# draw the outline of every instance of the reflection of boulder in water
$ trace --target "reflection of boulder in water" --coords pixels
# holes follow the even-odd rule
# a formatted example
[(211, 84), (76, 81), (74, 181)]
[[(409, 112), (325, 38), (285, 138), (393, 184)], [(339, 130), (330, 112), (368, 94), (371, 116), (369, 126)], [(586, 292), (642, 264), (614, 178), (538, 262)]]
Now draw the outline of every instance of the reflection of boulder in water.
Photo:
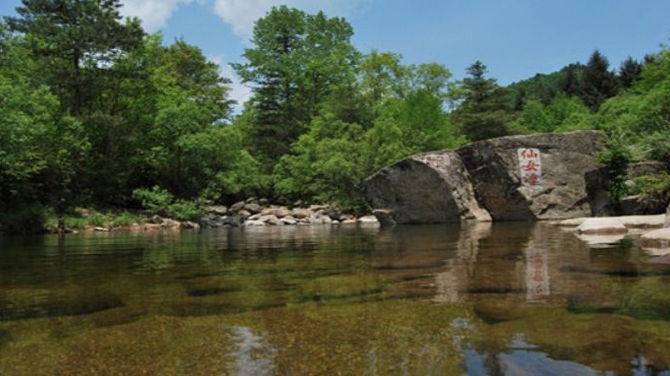
[(589, 246), (593, 248), (608, 248), (617, 246), (625, 237), (625, 234), (575, 234), (579, 239), (584, 242)]
[(118, 296), (107, 291), (76, 286), (58, 289), (15, 289), (5, 290), (0, 299), (0, 319), (5, 320), (12, 320), (43, 317), (51, 317), (89, 314), (109, 309), (123, 306), (122, 302)]

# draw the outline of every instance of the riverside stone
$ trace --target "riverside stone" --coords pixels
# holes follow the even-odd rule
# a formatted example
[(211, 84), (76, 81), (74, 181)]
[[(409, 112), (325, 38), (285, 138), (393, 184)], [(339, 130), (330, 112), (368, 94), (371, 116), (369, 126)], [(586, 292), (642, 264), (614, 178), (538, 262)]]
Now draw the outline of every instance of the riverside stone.
[(266, 208), (262, 210), (261, 215), (273, 215), (277, 217), (277, 218), (281, 218), (286, 217), (292, 214), (291, 210), (285, 207), (269, 207), (271, 208)]
[[(579, 131), (562, 134), (540, 134), (504, 137), (477, 142), (466, 146), (457, 151), (471, 176), (480, 205), (489, 211), (494, 220), (553, 220), (592, 215), (584, 176), (588, 172), (599, 168), (594, 154), (605, 147), (605, 134), (597, 131)], [(524, 184), (521, 178), (518, 149), (538, 149), (542, 175), (536, 185), (531, 186)]]
[[(590, 199), (586, 187), (585, 174), (599, 167), (594, 154), (604, 148), (604, 133), (596, 131), (581, 131), (563, 134), (540, 134), (504, 137), (476, 142), (455, 151), (438, 151), (411, 156), (370, 176), (363, 184), (365, 198), (374, 209), (389, 210), (397, 223), (424, 223), (453, 222), (471, 219), (480, 221), (499, 220), (554, 220), (591, 215)], [(531, 150), (536, 154), (532, 167), (541, 168), (541, 176), (531, 184), (525, 184), (521, 173), (520, 150)]]
[(364, 196), (374, 209), (386, 210), (390, 213), (393, 221), (399, 224), (456, 222), (467, 219), (486, 221), (491, 219), (488, 213), (478, 205), (468, 172), (459, 155), (452, 151), (441, 151), (411, 156), (374, 174), (364, 181)]
[(604, 235), (625, 234), (628, 230), (624, 224), (620, 219), (612, 217), (607, 217), (603, 218), (588, 218), (583, 221), (581, 225), (578, 226), (577, 230), (579, 234), (591, 234)]
[(664, 249), (670, 249), (670, 228), (662, 228), (647, 233), (642, 235), (639, 239), (639, 243), (641, 247), (645, 248)]

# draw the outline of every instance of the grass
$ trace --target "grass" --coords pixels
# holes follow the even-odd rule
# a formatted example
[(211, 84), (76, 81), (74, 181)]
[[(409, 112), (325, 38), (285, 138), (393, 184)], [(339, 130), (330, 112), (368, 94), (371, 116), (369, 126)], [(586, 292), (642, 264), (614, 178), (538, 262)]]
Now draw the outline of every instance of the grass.
[[(146, 221), (143, 216), (125, 211), (112, 211), (101, 212), (91, 209), (80, 209), (78, 208), (62, 216), (66, 228), (72, 230), (80, 230), (92, 227), (125, 227)], [(50, 232), (58, 232), (58, 215), (52, 210), (48, 210), (46, 214), (45, 229)]]

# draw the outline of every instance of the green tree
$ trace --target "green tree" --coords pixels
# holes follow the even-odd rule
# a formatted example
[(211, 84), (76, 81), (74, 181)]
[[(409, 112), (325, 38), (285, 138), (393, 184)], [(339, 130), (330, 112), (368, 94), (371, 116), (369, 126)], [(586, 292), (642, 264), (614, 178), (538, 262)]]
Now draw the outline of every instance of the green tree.
[(559, 95), (548, 105), (544, 105), (541, 101), (532, 99), (527, 101), (519, 117), (515, 122), (515, 126), (520, 128), (525, 131), (538, 132), (551, 132), (572, 130), (587, 127), (584, 123), (586, 118), (590, 117), (590, 110), (584, 106), (577, 97), (569, 98), (563, 95)]
[(77, 183), (75, 176), (79, 171), (81, 163), (89, 148), (80, 123), (71, 117), (63, 116), (60, 112), (58, 99), (44, 85), (37, 86), (28, 78), (32, 73), (30, 54), (24, 49), (21, 39), (2, 33), (0, 70), (0, 146), (0, 211), (15, 209), (36, 204), (56, 205), (62, 200), (72, 200)]
[(581, 98), (585, 105), (590, 108), (592, 112), (597, 112), (601, 104), (607, 99), (617, 94), (617, 83), (616, 76), (613, 72), (609, 71), (609, 63), (606, 57), (597, 50), (593, 52), (584, 68), (581, 87)]
[(642, 70), (643, 65), (631, 57), (628, 57), (621, 65), (619, 69), (618, 76), (619, 83), (620, 83), (622, 88), (626, 89), (631, 87), (636, 80), (640, 77)]
[(291, 143), (304, 133), (312, 117), (318, 114), (322, 101), (332, 93), (333, 88), (350, 81), (353, 77), (351, 68), (358, 54), (349, 41), (353, 33), (350, 25), (342, 19), (336, 18), (329, 19), (322, 13), (313, 16), (296, 9), (281, 6), (273, 8), (267, 15), (256, 22), (252, 38), (253, 48), (246, 49), (243, 55), (248, 62), (233, 65), (243, 81), (252, 85), (254, 94), (251, 99), (254, 118), (250, 128), (256, 151), (265, 161), (266, 166), (270, 167), (283, 155), (289, 152)]
[(137, 19), (130, 19), (123, 23), (118, 9), (121, 5), (120, 0), (22, 0), (22, 5), (16, 9), (20, 17), (6, 17), (5, 19), (11, 31), (24, 34), (34, 57), (39, 65), (39, 78), (59, 96), (62, 105), (67, 106), (74, 117), (80, 115), (84, 106), (93, 99), (89, 97), (96, 92), (87, 88), (101, 76), (110, 74), (114, 63), (123, 54), (139, 45), (143, 32)]
[(504, 136), (510, 133), (507, 124), (511, 119), (509, 110), (504, 100), (506, 94), (497, 84), (495, 79), (485, 77), (488, 68), (480, 61), (476, 61), (467, 70), (468, 76), (463, 80), (460, 90), (462, 103), (453, 114), (453, 119), (460, 127), (461, 132), (471, 141), (476, 141), (494, 137)]

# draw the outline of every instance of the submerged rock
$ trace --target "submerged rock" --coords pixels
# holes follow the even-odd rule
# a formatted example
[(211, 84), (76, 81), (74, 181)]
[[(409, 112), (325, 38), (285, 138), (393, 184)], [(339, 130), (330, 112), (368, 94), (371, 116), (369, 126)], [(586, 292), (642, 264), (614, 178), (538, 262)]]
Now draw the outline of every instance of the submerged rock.
[(44, 317), (51, 317), (89, 314), (100, 311), (123, 306), (122, 302), (118, 296), (103, 290), (75, 286), (61, 289), (50, 289), (18, 288), (1, 291), (0, 298), (0, 321)]

